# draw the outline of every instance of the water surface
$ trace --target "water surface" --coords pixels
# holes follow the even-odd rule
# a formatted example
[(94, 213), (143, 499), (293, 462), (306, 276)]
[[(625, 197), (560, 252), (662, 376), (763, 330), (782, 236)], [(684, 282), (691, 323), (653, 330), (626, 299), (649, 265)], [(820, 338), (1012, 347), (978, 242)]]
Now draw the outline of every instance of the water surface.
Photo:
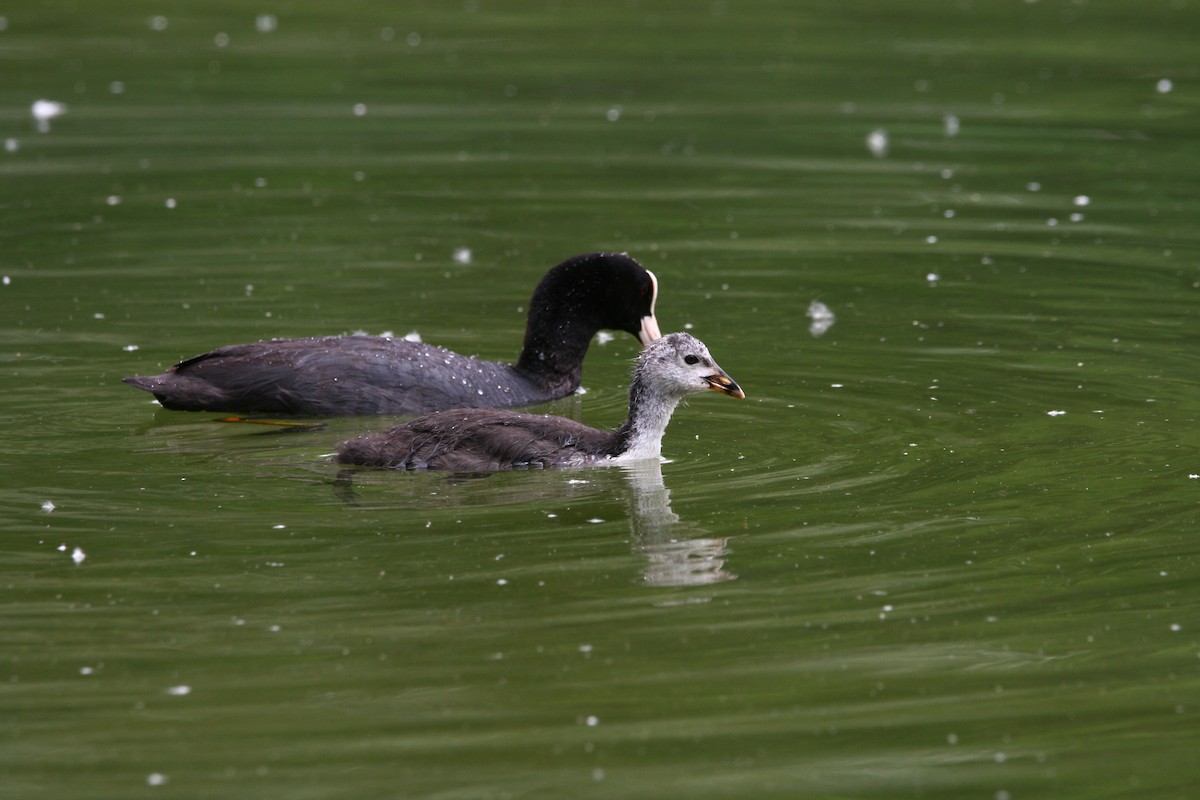
[[(0, 797), (980, 797), (1189, 797), (1197, 781), (1200, 688), (1196, 313), (1198, 270), (1195, 9), (1183, 2), (594, 4), (586, 9), (531, 2), (328, 6), (304, 0), (259, 10), (206, 2), (148, 10), (135, 4), (18, 3), (0, 24), (0, 276), (4, 631)], [(450, 479), (442, 475), (340, 474), (328, 457), (338, 440), (395, 420), (338, 419), (310, 432), (219, 422), (218, 416), (165, 411), (118, 381), (222, 344), (281, 336), (393, 331), (490, 358), (516, 358), (532, 286), (559, 259), (600, 248), (627, 250), (659, 275), (662, 330), (691, 329), (749, 393), (746, 401), (697, 396), (671, 422), (662, 466)], [(623, 335), (589, 352), (582, 394), (543, 408), (600, 426), (620, 423), (635, 340)], [(30, 110), (38, 98), (67, 104), (41, 133)], [(816, 299), (836, 316), (817, 337), (806, 311)]]

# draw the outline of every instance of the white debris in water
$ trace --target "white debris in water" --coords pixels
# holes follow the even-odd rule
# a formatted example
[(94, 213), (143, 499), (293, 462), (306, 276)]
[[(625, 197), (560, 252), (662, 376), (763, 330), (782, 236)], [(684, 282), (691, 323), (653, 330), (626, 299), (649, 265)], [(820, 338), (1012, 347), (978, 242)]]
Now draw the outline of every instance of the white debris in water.
[(362, 103), (356, 103), (353, 107), (353, 112), (355, 116), (362, 117), (366, 115), (368, 110), (366, 104)]
[(1090, 203), (1090, 198), (1086, 195), (1078, 195), (1073, 200), (1073, 204), (1078, 207), (1087, 207)]
[(74, 563), (78, 565), (83, 563), (83, 562), (87, 557), (85, 551), (79, 547), (75, 547), (72, 552), (71, 557)]
[(11, 153), (17, 152), (20, 148), (19, 140), (14, 137), (10, 137), (5, 140), (4, 147), (6, 152)]
[(607, 331), (599, 331), (596, 335), (596, 342), (600, 345), (605, 345), (614, 340), (615, 336), (611, 333)]
[(112, 81), (109, 86), (110, 93), (117, 95), (123, 94), (125, 91), (125, 84), (121, 81)]
[(1055, 417), (1065, 415), (1067, 412), (1064, 410), (1051, 410), (1045, 413), (1050, 416)]
[(955, 114), (946, 114), (944, 117), (944, 125), (945, 135), (948, 137), (954, 137), (959, 133), (960, 127), (960, 120)]
[(423, 340), (421, 336), (418, 331), (414, 330), (406, 334), (402, 337), (404, 341), (414, 342), (417, 343), (421, 343)]
[(45, 133), (51, 130), (51, 121), (67, 112), (67, 105), (60, 102), (38, 98), (31, 106), (31, 113), (34, 118), (38, 132)]
[(172, 209), (176, 208), (177, 204), (176, 200), (173, 198), (167, 198), (164, 204), (167, 209)]
[(151, 29), (158, 31), (164, 31), (168, 26), (169, 22), (166, 16), (158, 15), (148, 18), (148, 24)]
[(146, 779), (147, 786), (164, 786), (168, 781), (168, 777), (162, 773), (155, 772), (149, 774)]
[(866, 141), (867, 146), (872, 155), (881, 158), (887, 155), (889, 147), (889, 138), (885, 129), (877, 129), (868, 134)]
[(507, 579), (503, 578), (499, 578), (501, 579), (497, 579), (496, 584), (500, 586), (504, 586), (508, 583)]
[(926, 237), (925, 242), (928, 244), (936, 244), (938, 241), (938, 237), (935, 235), (930, 235)]
[(587, 520), (588, 523), (596, 524), (599, 523), (603, 523), (604, 521), (603, 519), (599, 518), (592, 518)]
[(1189, 479), (1200, 479), (1200, 474), (1193, 473), (1189, 473), (1187, 477)]
[(470, 264), (472, 260), (472, 252), (469, 248), (463, 247), (459, 247), (454, 250), (452, 256), (454, 261), (459, 264)]
[(55, 511), (56, 505), (52, 501), (48, 500), (41, 503), (41, 511), (48, 513)]
[(0, 282), (5, 286), (11, 285), (11, 280), (10, 276), (4, 275), (0, 280)]
[(262, 33), (270, 33), (275, 31), (278, 26), (278, 18), (272, 14), (261, 14), (256, 17), (255, 24), (258, 31)]
[(190, 694), (192, 690), (190, 686), (186, 685), (177, 685), (169, 687), (165, 690), (166, 694), (173, 696), (186, 696)]
[(230, 38), (226, 32), (218, 32), (214, 37), (214, 43), (217, 47), (222, 48), (228, 46), (230, 42)]
[(79, 674), (83, 676), (90, 676), (95, 674), (95, 668), (91, 666), (84, 666), (79, 669)]
[(286, 525), (284, 524), (277, 524), (271, 527), (276, 530), (279, 530), (286, 529)]
[(599, 723), (599, 718), (594, 715), (590, 715), (585, 718), (585, 724), (589, 727), (596, 727)]
[(608, 109), (606, 113), (606, 119), (610, 122), (615, 122), (619, 120), (621, 116), (621, 108), (615, 106)]
[(1038, 182), (1030, 182), (1026, 184), (1026, 189), (1031, 192), (1037, 192), (1041, 190), (1041, 184)]
[(115, 195), (111, 195), (106, 198), (106, 204), (110, 206), (116, 206), (121, 204), (122, 200), (121, 196)]
[(1166, 94), (1172, 91), (1173, 87), (1173, 82), (1169, 79), (1163, 78), (1156, 82), (1156, 91), (1161, 94)]
[(812, 300), (806, 311), (806, 315), (811, 321), (809, 328), (810, 335), (818, 337), (824, 334), (836, 322), (836, 314), (825, 304), (818, 300)]

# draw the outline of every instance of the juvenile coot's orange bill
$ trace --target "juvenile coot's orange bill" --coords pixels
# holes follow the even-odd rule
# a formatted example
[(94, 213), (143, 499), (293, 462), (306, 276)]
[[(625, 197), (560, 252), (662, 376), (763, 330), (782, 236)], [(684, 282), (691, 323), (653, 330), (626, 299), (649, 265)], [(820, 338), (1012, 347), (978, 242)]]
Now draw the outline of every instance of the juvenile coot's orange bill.
[(726, 394), (738, 399), (745, 399), (746, 395), (737, 383), (726, 374), (722, 373), (720, 374), (710, 375), (704, 379), (709, 382), (711, 390)]

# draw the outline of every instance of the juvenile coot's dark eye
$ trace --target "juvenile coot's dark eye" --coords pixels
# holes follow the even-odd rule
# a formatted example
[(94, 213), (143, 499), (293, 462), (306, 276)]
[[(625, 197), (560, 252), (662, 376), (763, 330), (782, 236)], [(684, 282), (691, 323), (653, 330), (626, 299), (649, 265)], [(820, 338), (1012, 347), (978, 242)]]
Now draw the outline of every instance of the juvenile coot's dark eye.
[(686, 364), (693, 365), (699, 363), (699, 358), (694, 355), (690, 354), (683, 357)]

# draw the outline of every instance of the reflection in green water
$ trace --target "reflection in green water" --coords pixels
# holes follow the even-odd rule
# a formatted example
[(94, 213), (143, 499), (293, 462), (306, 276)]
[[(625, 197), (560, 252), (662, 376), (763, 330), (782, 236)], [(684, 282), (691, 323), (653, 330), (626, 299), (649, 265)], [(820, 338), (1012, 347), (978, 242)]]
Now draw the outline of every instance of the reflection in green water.
[[(1, 11), (0, 295), (4, 629), (0, 797), (870, 797), (1189, 797), (1197, 781), (1198, 697), (1196, 302), (1198, 271), (1193, 10), (1185, 3), (1086, 2), (645, 4), (319, 4), (302, 0), (274, 8), (28, 2)], [(519, 473), (477, 479), (362, 473), (346, 484), (328, 458), (336, 441), (391, 420), (335, 420), (313, 431), (272, 430), (159, 409), (118, 381), (222, 344), (279, 336), (390, 330), (490, 358), (516, 357), (529, 289), (549, 266), (576, 252), (626, 248), (659, 275), (663, 331), (691, 327), (748, 390), (745, 404), (695, 404), (670, 424), (662, 469)], [(621, 421), (633, 342), (593, 345), (583, 376), (588, 392), (545, 407), (599, 426)], [(30, 110), (38, 98), (67, 104), (42, 134)], [(837, 319), (817, 338), (805, 311), (821, 300)]]

